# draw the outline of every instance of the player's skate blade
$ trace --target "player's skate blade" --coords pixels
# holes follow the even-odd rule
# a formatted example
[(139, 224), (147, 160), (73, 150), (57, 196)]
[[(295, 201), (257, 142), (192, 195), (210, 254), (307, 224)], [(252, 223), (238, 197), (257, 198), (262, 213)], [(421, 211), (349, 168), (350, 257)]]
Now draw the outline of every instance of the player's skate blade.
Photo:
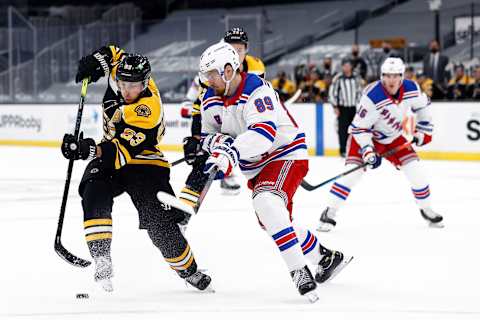
[(306, 297), (310, 303), (314, 303), (318, 301), (319, 299), (319, 298), (316, 292), (315, 291), (311, 291), (311, 292), (305, 294), (304, 297)]
[(184, 279), (187, 283), (201, 291), (212, 293), (214, 293), (215, 292), (211, 284), (211, 277), (205, 274), (200, 271), (198, 271), (186, 278)]
[(338, 251), (332, 251), (332, 255), (323, 257), (318, 265), (317, 270), (315, 277), (315, 281), (319, 283), (323, 283), (331, 280), (342, 270), (350, 263), (354, 256), (346, 256), (342, 253)]
[(222, 194), (227, 195), (238, 195), (240, 192), (241, 186), (237, 183), (233, 177), (225, 177), (222, 181), (221, 179), (220, 187), (221, 185)]
[(436, 228), (443, 228), (444, 226), (443, 221), (443, 217), (432, 210), (430, 209), (420, 209), (420, 212), (423, 218), (429, 223), (429, 227)]
[(335, 214), (334, 210), (328, 207), (322, 212), (320, 219), (319, 225), (317, 229), (317, 231), (322, 232), (328, 232), (332, 230), (336, 225), (336, 221), (334, 220)]
[(300, 294), (308, 299), (312, 304), (318, 300), (318, 296), (315, 291), (317, 286), (309, 269), (306, 265), (305, 267), (301, 268), (302, 269), (295, 270), (290, 273), (294, 283)]

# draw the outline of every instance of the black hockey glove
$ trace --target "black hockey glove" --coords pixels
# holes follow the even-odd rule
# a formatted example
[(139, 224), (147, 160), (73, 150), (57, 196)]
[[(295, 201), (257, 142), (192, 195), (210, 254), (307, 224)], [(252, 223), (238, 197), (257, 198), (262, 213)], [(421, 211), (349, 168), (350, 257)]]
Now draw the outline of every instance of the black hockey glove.
[(110, 74), (110, 62), (112, 58), (111, 50), (107, 47), (103, 47), (89, 55), (82, 57), (79, 61), (78, 68), (75, 80), (78, 84), (80, 82), (85, 78), (90, 77), (90, 83), (98, 81), (102, 76)]
[(71, 159), (76, 160), (80, 159), (85, 160), (90, 160), (95, 158), (96, 152), (96, 144), (94, 140), (90, 138), (83, 139), (83, 131), (79, 137), (79, 141), (76, 141), (74, 135), (70, 134), (65, 134), (62, 142), (61, 149), (63, 156), (67, 159)]
[(201, 150), (201, 145), (199, 139), (195, 138), (197, 137), (186, 137), (183, 139), (183, 143), (184, 155), (186, 162), (190, 165), (192, 165), (195, 161), (197, 156)]

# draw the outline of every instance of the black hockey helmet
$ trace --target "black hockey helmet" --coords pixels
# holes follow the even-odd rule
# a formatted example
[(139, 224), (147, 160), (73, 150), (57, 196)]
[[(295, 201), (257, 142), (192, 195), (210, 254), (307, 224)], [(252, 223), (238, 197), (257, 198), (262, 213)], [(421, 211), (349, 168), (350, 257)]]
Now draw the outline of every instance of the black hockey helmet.
[(223, 40), (228, 43), (242, 43), (246, 45), (248, 48), (248, 36), (245, 30), (241, 27), (234, 27), (226, 32), (224, 36)]
[(127, 82), (143, 82), (144, 88), (146, 88), (148, 84), (149, 79), (151, 75), (151, 67), (147, 57), (137, 54), (127, 54), (122, 60), (119, 65), (117, 69), (116, 76), (116, 80), (121, 80)]

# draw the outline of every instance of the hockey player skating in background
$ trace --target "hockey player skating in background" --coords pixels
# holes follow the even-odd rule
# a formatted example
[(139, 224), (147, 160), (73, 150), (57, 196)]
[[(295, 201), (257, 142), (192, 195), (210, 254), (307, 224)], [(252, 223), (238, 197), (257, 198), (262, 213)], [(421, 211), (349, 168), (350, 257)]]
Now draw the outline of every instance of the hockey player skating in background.
[[(187, 179), (185, 187), (181, 191), (180, 198), (186, 203), (193, 206), (197, 203), (198, 198), (206, 182), (206, 175), (203, 174), (203, 167), (208, 155), (199, 154), (200, 148), (199, 144), (201, 129), (201, 123), (200, 106), (203, 95), (208, 87), (208, 83), (203, 83), (197, 76), (194, 80), (187, 94), (187, 100), (194, 101), (186, 104), (181, 114), (188, 117), (188, 111), (191, 106), (192, 110), (192, 119), (191, 136), (184, 139), (184, 152), (188, 163), (192, 165), (192, 170)], [(252, 56), (248, 55), (248, 36), (244, 29), (236, 27), (231, 29), (225, 33), (223, 41), (231, 44), (236, 50), (240, 58), (240, 71), (253, 73), (263, 78), (265, 75), (265, 67), (261, 60)], [(233, 195), (240, 193), (240, 186), (235, 180), (232, 175), (221, 180), (221, 186), (223, 193)]]
[(94, 82), (104, 76), (108, 76), (108, 86), (103, 99), (104, 136), (102, 142), (97, 145), (93, 139), (80, 137), (77, 142), (72, 134), (65, 134), (62, 145), (62, 154), (69, 159), (91, 160), (84, 173), (79, 188), (84, 214), (84, 225), (87, 244), (95, 263), (94, 279), (107, 291), (113, 291), (112, 281), (113, 271), (111, 255), (112, 229), (112, 213), (113, 199), (124, 192), (129, 195), (139, 214), (140, 229), (146, 229), (152, 242), (161, 252), (170, 267), (191, 285), (201, 290), (207, 289), (211, 281), (210, 277), (197, 270), (197, 265), (190, 246), (180, 231), (177, 223), (185, 218), (183, 213), (160, 202), (156, 197), (158, 190), (174, 195), (169, 181), (170, 165), (160, 150), (160, 143), (165, 131), (165, 122), (162, 102), (157, 88), (151, 76), (151, 68), (147, 58), (140, 55), (129, 55), (115, 46), (103, 47), (80, 60), (76, 77), (77, 83), (88, 77)]
[[(295, 192), (308, 170), (308, 164), (304, 132), (281, 104), (277, 95), (270, 84), (256, 75), (239, 71), (240, 64), (238, 54), (230, 44), (221, 42), (210, 47), (200, 56), (200, 76), (202, 81), (208, 81), (210, 87), (206, 92), (201, 106), (202, 118), (202, 149), (210, 154), (203, 169), (207, 173), (216, 168), (227, 177), (237, 165), (248, 179), (248, 186), (253, 192), (253, 206), (261, 225), (276, 244), (301, 295), (305, 295), (312, 301), (316, 301), (316, 281), (321, 283), (331, 278), (345, 266), (351, 259), (338, 251), (332, 251), (322, 246), (313, 233), (307, 230), (292, 226), (292, 200)], [(317, 267), (314, 279), (307, 265), (307, 260)]]
[[(414, 136), (417, 146), (427, 145), (432, 139), (433, 127), (429, 110), (430, 101), (415, 82), (404, 78), (405, 67), (403, 61), (399, 58), (387, 58), (381, 67), (381, 80), (374, 82), (365, 88), (357, 109), (357, 113), (350, 127), (350, 135), (347, 145), (347, 155), (344, 168), (349, 169), (366, 162), (370, 168), (374, 169), (380, 166), (381, 160), (379, 154), (399, 146), (407, 142), (406, 138), (402, 135), (402, 122), (409, 109), (416, 115), (416, 124)], [(430, 197), (430, 189), (428, 180), (425, 176), (415, 150), (410, 146), (386, 158), (396, 167), (404, 173), (410, 184), (413, 195), (420, 210), (421, 215), (432, 227), (442, 227), (442, 216), (431, 210)], [(331, 186), (327, 206), (320, 218), (319, 231), (330, 231), (336, 224), (335, 218), (337, 210), (347, 199), (353, 187), (360, 179), (365, 171), (358, 170), (338, 180)]]

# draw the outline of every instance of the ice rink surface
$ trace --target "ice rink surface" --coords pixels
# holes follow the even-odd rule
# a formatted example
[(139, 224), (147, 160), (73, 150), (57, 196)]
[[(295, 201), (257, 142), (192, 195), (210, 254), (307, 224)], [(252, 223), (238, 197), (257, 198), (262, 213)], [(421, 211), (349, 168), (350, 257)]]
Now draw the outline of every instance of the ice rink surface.
[[(423, 161), (424, 166), (431, 178), (431, 187), (434, 209), (444, 215), (446, 228), (431, 230), (420, 216), (405, 178), (387, 162), (377, 170), (368, 173), (354, 190), (348, 202), (339, 213), (337, 230), (318, 236), (324, 245), (355, 256), (354, 261), (331, 282), (320, 286), (317, 290), (320, 300), (315, 304), (310, 304), (296, 292), (286, 268), (273, 242), (259, 227), (252, 209), (249, 192), (245, 187), (237, 197), (221, 195), (218, 182), (214, 184), (198, 216), (192, 219), (187, 235), (199, 265), (212, 276), (216, 294), (205, 294), (186, 286), (167, 265), (144, 231), (138, 230), (138, 215), (126, 194), (116, 199), (113, 213), (114, 225), (112, 254), (115, 271), (114, 283), (115, 291), (111, 294), (100, 292), (93, 281), (93, 268), (81, 269), (68, 265), (55, 254), (53, 245), (67, 165), (58, 149), (38, 148), (0, 147), (0, 243), (2, 254), (0, 270), (0, 318), (15, 319), (293, 319), (480, 319), (480, 234), (480, 162)], [(82, 212), (77, 186), (86, 163), (76, 161), (63, 234), (63, 245), (75, 254), (90, 259), (83, 233)], [(296, 223), (314, 229), (328, 194), (328, 187), (311, 192), (301, 190), (297, 192), (294, 206)], [(340, 158), (311, 158), (307, 181), (316, 184), (341, 172), (343, 167)], [(172, 169), (171, 180), (175, 190), (180, 190), (190, 167), (183, 164)], [(76, 300), (76, 293), (89, 293), (90, 299)], [(182, 154), (169, 154), (170, 161), (178, 159)]]

